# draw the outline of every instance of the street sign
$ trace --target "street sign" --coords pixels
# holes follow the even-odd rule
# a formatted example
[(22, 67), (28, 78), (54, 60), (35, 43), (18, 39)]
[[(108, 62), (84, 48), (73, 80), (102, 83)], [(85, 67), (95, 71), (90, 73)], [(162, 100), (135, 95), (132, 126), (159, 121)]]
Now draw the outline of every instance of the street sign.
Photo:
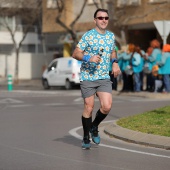
[(166, 21), (164, 20), (162, 21), (154, 21), (154, 24), (158, 31), (163, 40), (164, 44), (166, 44), (166, 40), (170, 32), (170, 21)]

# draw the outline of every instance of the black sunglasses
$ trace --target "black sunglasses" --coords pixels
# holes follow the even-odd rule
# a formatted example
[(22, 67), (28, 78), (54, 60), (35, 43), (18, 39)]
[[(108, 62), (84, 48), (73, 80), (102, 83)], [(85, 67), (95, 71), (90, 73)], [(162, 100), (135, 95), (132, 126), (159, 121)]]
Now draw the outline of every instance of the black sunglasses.
[(106, 20), (110, 19), (108, 18), (110, 17), (96, 17), (96, 19), (103, 20), (105, 19)]

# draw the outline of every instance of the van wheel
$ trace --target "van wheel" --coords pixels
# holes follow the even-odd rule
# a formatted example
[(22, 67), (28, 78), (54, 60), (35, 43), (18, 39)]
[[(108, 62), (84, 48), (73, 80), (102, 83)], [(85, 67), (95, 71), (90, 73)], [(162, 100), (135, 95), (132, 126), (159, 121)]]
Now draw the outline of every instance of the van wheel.
[(66, 80), (65, 85), (65, 89), (68, 90), (72, 88), (72, 83), (68, 80)]
[(43, 81), (43, 85), (44, 89), (50, 89), (50, 87), (47, 80), (45, 78)]

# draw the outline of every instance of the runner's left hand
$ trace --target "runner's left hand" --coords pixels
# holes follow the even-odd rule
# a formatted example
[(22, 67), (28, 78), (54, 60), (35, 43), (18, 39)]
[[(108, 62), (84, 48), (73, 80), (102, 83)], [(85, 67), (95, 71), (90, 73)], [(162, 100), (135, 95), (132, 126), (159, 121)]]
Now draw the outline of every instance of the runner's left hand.
[(122, 73), (121, 72), (121, 71), (119, 67), (118, 63), (113, 63), (112, 68), (112, 74), (113, 74), (115, 78)]

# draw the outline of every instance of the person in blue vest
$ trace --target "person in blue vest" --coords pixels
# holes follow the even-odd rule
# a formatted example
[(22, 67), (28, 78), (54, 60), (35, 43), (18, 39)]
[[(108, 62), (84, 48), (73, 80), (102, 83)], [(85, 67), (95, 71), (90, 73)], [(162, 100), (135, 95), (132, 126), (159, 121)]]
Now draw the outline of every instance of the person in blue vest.
[(146, 55), (144, 50), (141, 49), (139, 45), (136, 45), (136, 52), (140, 55), (141, 59), (140, 66), (141, 72), (140, 73), (140, 77), (141, 89), (140, 87), (141, 91), (143, 91), (143, 82), (144, 74), (143, 69), (145, 61), (145, 55)]
[(163, 52), (162, 56), (161, 61), (157, 63), (159, 67), (158, 71), (158, 75), (159, 74), (163, 75), (163, 82), (165, 89), (165, 93), (170, 93), (170, 44), (165, 44), (163, 47), (162, 53)]
[[(155, 39), (151, 41), (150, 45), (152, 48), (153, 49), (151, 54), (150, 55), (145, 57), (145, 60), (148, 62), (150, 71), (151, 71), (154, 65), (156, 65), (157, 62), (160, 61), (161, 57), (162, 53), (161, 55), (160, 42), (157, 40)], [(155, 78), (152, 74), (152, 72), (148, 74), (147, 75), (147, 89), (146, 89), (147, 91), (154, 92), (155, 88)]]
[(127, 50), (128, 46), (126, 45), (127, 46), (123, 46), (122, 45), (121, 50), (118, 51), (118, 63), (122, 73), (121, 75), (122, 77), (122, 87), (121, 92), (125, 92), (128, 91), (128, 87), (127, 76), (125, 72), (125, 69), (129, 62), (125, 62), (127, 61), (123, 59), (126, 58), (127, 52)]
[(133, 80), (133, 76), (132, 61), (132, 55), (135, 49), (135, 45), (130, 43), (131, 44), (128, 44), (127, 50), (126, 54), (125, 52), (123, 56), (122, 54), (123, 60), (123, 67), (122, 65), (123, 71), (124, 69), (123, 76), (124, 84), (123, 89), (125, 92), (134, 91), (133, 86), (134, 88), (133, 83), (134, 85)]
[[(112, 75), (112, 62), (110, 62), (109, 71), (110, 79), (112, 83), (112, 90), (118, 91), (117, 90), (117, 77), (114, 77), (113, 73)], [(116, 45), (115, 49), (117, 53), (118, 51), (118, 47)], [(119, 57), (118, 59), (118, 65), (119, 63)], [(118, 53), (117, 56), (118, 58)], [(119, 65), (119, 67), (120, 67), (120, 66)]]
[(134, 88), (134, 92), (140, 92), (141, 90), (141, 81), (140, 74), (142, 70), (143, 62), (141, 60), (141, 55), (139, 53), (139, 48), (135, 46), (134, 50), (132, 54), (131, 58), (133, 73)]

